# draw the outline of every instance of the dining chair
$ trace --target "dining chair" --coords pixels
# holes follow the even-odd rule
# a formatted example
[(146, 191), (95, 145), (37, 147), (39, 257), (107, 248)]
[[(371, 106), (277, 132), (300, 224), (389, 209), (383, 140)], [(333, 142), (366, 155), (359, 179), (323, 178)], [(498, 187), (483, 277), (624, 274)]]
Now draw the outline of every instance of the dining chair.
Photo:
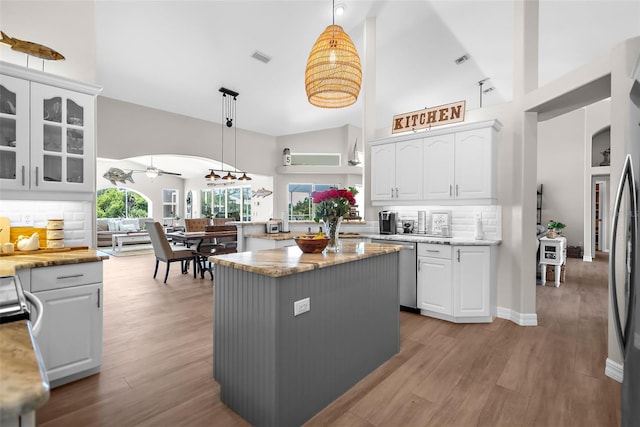
[(166, 284), (170, 268), (170, 263), (180, 261), (182, 274), (187, 274), (189, 262), (193, 260), (194, 268), (194, 278), (196, 277), (196, 273), (198, 258), (196, 253), (192, 249), (184, 250), (173, 250), (164, 232), (162, 225), (159, 222), (147, 223), (147, 228), (153, 247), (156, 259), (155, 268), (153, 277), (155, 280), (157, 273), (160, 261), (167, 263), (164, 282)]
[(196, 250), (198, 257), (198, 267), (200, 270), (201, 278), (204, 278), (205, 271), (208, 271), (213, 280), (213, 274), (214, 264), (208, 261), (209, 256), (233, 253), (237, 253), (237, 230), (236, 226), (213, 226), (206, 226), (205, 231), (210, 232), (233, 231), (236, 233), (230, 236), (216, 237), (215, 242), (205, 241), (204, 240), (199, 243)]

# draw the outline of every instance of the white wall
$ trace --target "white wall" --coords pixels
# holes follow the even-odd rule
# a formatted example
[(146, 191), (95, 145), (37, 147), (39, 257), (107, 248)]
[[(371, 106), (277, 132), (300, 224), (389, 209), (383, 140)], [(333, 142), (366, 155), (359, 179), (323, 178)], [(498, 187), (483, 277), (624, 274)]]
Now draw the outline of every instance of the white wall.
[(585, 184), (584, 180), (585, 160), (585, 132), (586, 110), (582, 108), (538, 124), (538, 184), (543, 184), (542, 217), (542, 224), (546, 225), (550, 220), (560, 221), (568, 226), (562, 231), (567, 240), (567, 244), (571, 246), (583, 246), (584, 219), (583, 210), (585, 196), (584, 192)]
[[(28, 58), (28, 67), (41, 70), (44, 63), (44, 71), (83, 82), (99, 84), (96, 80), (96, 45), (95, 22), (95, 3), (91, 1), (26, 1), (2, 0), (0, 7), (0, 28), (9, 36), (46, 45), (62, 54), (67, 59), (63, 61), (46, 61), (33, 57)], [(3, 45), (0, 51), (2, 60), (23, 66), (27, 66), (27, 54), (11, 50), (8, 46)]]

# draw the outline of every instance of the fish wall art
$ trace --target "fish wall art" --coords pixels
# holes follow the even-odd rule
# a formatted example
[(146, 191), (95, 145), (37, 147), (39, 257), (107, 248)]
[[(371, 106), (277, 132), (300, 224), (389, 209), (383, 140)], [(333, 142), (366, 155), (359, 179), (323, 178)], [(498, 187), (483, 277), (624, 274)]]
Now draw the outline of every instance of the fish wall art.
[(117, 182), (122, 182), (120, 183), (126, 184), (127, 179), (130, 183), (135, 183), (132, 178), (133, 171), (129, 171), (128, 173), (121, 169), (112, 167), (102, 176), (109, 181), (114, 185), (117, 185)]
[(46, 46), (36, 43), (11, 37), (0, 30), (1, 39), (0, 37), (0, 42), (11, 47), (11, 49), (17, 51), (46, 60), (64, 60), (65, 58), (62, 54)]

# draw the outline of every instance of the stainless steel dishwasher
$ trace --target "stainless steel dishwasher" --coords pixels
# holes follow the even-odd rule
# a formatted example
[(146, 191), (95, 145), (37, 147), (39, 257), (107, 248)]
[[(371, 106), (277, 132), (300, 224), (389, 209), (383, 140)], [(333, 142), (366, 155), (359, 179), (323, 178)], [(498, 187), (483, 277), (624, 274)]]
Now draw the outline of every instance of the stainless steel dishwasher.
[(402, 246), (404, 248), (400, 251), (399, 262), (399, 275), (398, 279), (399, 291), (399, 299), (401, 308), (410, 309), (408, 310), (418, 312), (417, 305), (417, 243), (413, 242), (379, 239), (371, 239), (372, 243), (391, 244)]

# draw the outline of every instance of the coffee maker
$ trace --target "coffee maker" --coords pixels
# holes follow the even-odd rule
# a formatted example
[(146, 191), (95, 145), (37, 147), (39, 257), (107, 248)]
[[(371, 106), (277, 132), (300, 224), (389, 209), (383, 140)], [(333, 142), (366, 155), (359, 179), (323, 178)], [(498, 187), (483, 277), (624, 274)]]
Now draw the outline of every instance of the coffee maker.
[(380, 234), (397, 234), (397, 213), (394, 211), (380, 211), (378, 215), (379, 217), (379, 230)]

